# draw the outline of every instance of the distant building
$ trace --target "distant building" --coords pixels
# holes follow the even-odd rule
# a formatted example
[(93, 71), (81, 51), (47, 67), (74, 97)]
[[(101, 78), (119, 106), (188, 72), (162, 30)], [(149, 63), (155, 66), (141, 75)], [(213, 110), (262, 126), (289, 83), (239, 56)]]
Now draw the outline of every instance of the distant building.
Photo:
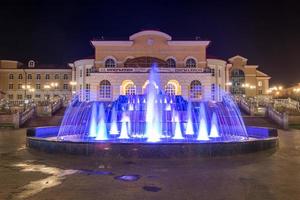
[(233, 57), (228, 60), (230, 62), (227, 64), (228, 74), (229, 72), (228, 78), (229, 76), (228, 83), (229, 81), (230, 85), (229, 89), (232, 94), (239, 94), (249, 96), (265, 95), (268, 94), (269, 85), (269, 81), (271, 77), (264, 73), (258, 70), (258, 65), (248, 65), (247, 63), (248, 59), (238, 55)]
[(72, 75), (71, 69), (68, 67), (60, 67), (52, 65), (41, 65), (37, 64), (32, 60), (29, 61), (27, 65), (22, 64), (21, 62), (9, 60), (0, 60), (0, 91), (11, 101), (21, 102), (26, 99), (30, 99), (38, 101), (41, 101), (55, 96), (59, 96), (68, 99), (71, 95), (71, 89), (69, 85)]
[(282, 95), (291, 96), (300, 96), (300, 83), (298, 83), (294, 85), (289, 87), (284, 88), (282, 92)]
[(207, 58), (206, 50), (211, 41), (201, 41), (197, 40), (189, 41), (182, 41), (172, 40), (171, 36), (162, 32), (149, 30), (139, 32), (130, 36), (129, 40), (119, 41), (115, 41), (95, 40), (91, 42), (96, 51), (92, 59), (82, 59), (69, 64), (72, 69), (72, 74), (73, 92), (78, 94), (82, 101), (91, 101), (95, 100), (110, 101), (117, 99), (119, 95), (124, 95), (143, 94), (147, 89), (149, 83), (148, 78), (149, 69), (153, 63), (157, 63), (160, 74), (161, 87), (167, 95), (182, 95), (185, 99), (189, 99), (193, 101), (206, 100), (221, 100), (222, 91), (230, 91), (234, 94), (239, 95), (253, 96), (266, 94), (269, 87), (269, 81), (270, 77), (257, 69), (258, 65), (247, 65), (247, 59), (240, 56), (231, 57), (228, 62), (224, 60)]

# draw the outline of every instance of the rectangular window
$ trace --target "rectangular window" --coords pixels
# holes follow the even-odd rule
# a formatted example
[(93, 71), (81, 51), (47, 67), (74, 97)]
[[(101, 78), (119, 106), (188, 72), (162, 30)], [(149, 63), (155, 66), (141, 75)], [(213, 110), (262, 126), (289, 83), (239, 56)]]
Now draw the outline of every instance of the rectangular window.
[(39, 80), (41, 79), (41, 74), (36, 74), (36, 79)]
[(31, 80), (32, 78), (32, 74), (28, 74), (27, 77), (28, 80)]
[(90, 84), (86, 84), (86, 101), (90, 101)]
[(40, 98), (42, 96), (40, 94), (36, 94), (35, 97), (36, 98)]
[(50, 74), (46, 74), (45, 77), (46, 80), (49, 80), (50, 78)]
[(221, 70), (219, 68), (218, 72), (220, 78), (221, 76)]
[(14, 75), (13, 74), (9, 74), (9, 78), (10, 80), (14, 79)]
[(22, 89), (22, 84), (18, 84), (18, 88), (19, 90)]
[(83, 88), (81, 83), (80, 86), (79, 97), (82, 101), (82, 88)]
[(32, 97), (32, 95), (27, 95), (27, 97), (26, 95), (27, 99), (31, 99)]
[(12, 90), (13, 88), (13, 84), (9, 84), (8, 87), (8, 89)]
[(260, 90), (258, 90), (258, 94), (261, 95), (263, 94), (263, 92), (260, 88)]
[(64, 74), (63, 77), (64, 80), (68, 80), (68, 74)]
[(39, 90), (41, 89), (41, 84), (36, 84), (36, 89)]
[(8, 96), (9, 100), (13, 100), (13, 96), (14, 98), (13, 94), (9, 94)]
[(80, 69), (80, 75), (78, 76), (82, 77), (83, 73), (82, 74), (82, 69)]
[(20, 94), (18, 94), (17, 97), (18, 100), (22, 100), (23, 96)]
[(68, 90), (68, 84), (63, 84), (63, 88), (64, 90)]
[(215, 100), (215, 90), (216, 92), (215, 84), (211, 84), (211, 96), (212, 100)]
[(19, 74), (18, 77), (19, 80), (23, 79), (23, 75), (21, 74)]
[(55, 79), (59, 79), (59, 74), (55, 74)]
[(214, 76), (215, 76), (215, 69), (211, 69), (211, 75)]
[(90, 76), (91, 70), (91, 68), (87, 68), (89, 69), (86, 69), (86, 76)]

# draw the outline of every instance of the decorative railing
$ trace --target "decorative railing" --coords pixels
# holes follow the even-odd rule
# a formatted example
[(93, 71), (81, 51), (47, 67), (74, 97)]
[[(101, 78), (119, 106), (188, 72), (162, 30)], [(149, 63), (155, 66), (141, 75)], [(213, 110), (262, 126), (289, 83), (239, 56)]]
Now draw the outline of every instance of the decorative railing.
[(275, 110), (273, 107), (269, 106), (268, 105), (266, 112), (266, 117), (267, 117), (277, 124), (282, 128), (284, 129), (288, 129), (289, 125), (289, 121), (287, 113), (281, 113)]
[(19, 121), (19, 126), (23, 125), (26, 121), (32, 118), (32, 117), (35, 113), (35, 108), (34, 106), (29, 108), (28, 109), (21, 113), (20, 112)]
[(35, 107), (33, 106), (29, 107), (24, 111), (22, 112), (17, 111), (12, 113), (11, 113), (0, 115), (0, 126), (11, 126), (15, 128), (19, 128), (22, 125), (27, 121), (32, 118), (32, 117), (35, 113)]
[(51, 116), (58, 110), (63, 107), (63, 99), (61, 98), (57, 99), (55, 101), (49, 102), (46, 104), (39, 104), (37, 107), (37, 115), (40, 116)]
[(237, 100), (236, 101), (239, 107), (246, 113), (250, 115), (254, 115), (254, 112), (252, 104), (247, 102), (244, 98), (240, 97), (239, 97), (235, 99)]
[(276, 99), (272, 100), (274, 101), (274, 107), (281, 107), (279, 106), (285, 107), (291, 109), (300, 110), (300, 107), (299, 102), (294, 100), (290, 98), (286, 98), (288, 99)]

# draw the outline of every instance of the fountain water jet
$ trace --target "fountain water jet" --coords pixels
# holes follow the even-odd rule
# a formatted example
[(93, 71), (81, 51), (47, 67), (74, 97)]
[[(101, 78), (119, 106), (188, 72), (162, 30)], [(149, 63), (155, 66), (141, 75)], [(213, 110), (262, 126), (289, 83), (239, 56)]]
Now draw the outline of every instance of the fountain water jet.
[(110, 135), (118, 135), (119, 133), (117, 125), (117, 114), (115, 106), (112, 108), (111, 119), (111, 124), (110, 131)]
[(218, 124), (217, 119), (215, 111), (212, 116), (211, 125), (210, 133), (209, 137), (214, 138), (220, 137), (219, 134), (218, 128)]
[(97, 131), (96, 140), (106, 140), (108, 139), (107, 134), (107, 130), (105, 121), (105, 117), (106, 117), (103, 103), (100, 103), (99, 107), (98, 108), (98, 117), (99, 121), (97, 127)]
[(120, 134), (119, 139), (129, 139), (128, 132), (128, 125), (130, 122), (129, 118), (124, 114), (122, 117), (121, 133)]
[(198, 135), (197, 140), (201, 140), (206, 141), (204, 140), (209, 140), (207, 126), (207, 122), (206, 118), (205, 107), (203, 103), (201, 103), (200, 106), (200, 121)]
[(194, 135), (194, 131), (192, 119), (192, 109), (191, 102), (189, 102), (188, 104), (187, 119), (188, 117), (187, 121), (187, 124), (185, 134), (188, 135)]

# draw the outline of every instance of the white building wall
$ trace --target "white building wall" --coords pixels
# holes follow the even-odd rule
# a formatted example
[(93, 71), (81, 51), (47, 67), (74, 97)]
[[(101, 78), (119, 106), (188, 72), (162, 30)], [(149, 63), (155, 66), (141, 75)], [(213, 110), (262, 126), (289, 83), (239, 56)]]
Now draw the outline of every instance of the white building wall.
[(226, 91), (226, 61), (218, 59), (207, 59), (207, 66), (215, 70), (215, 76), (212, 76), (213, 81), (216, 85), (215, 96), (215, 100), (220, 101), (222, 100), (222, 93)]

